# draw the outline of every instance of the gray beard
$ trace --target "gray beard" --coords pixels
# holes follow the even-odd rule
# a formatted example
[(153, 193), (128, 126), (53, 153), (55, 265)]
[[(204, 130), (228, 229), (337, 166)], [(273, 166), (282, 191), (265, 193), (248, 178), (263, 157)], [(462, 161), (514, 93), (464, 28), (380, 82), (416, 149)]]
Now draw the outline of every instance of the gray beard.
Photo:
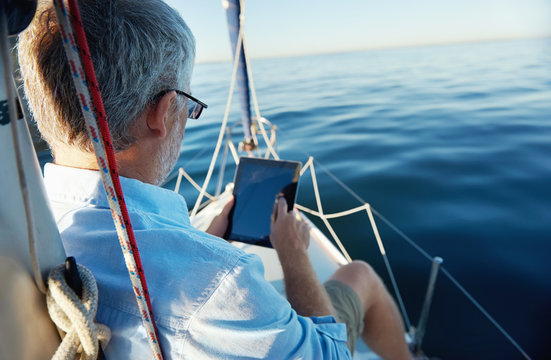
[(170, 132), (168, 137), (163, 145), (163, 148), (158, 153), (158, 157), (156, 165), (154, 183), (155, 185), (160, 186), (164, 183), (166, 179), (174, 167), (179, 157), (184, 134), (184, 130), (181, 121), (176, 120), (174, 125)]

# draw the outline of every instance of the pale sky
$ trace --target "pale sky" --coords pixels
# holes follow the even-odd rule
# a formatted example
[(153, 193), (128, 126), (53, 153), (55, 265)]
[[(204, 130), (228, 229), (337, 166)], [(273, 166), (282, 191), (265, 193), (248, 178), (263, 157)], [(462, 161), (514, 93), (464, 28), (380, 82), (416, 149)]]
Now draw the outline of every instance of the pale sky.
[[(551, 0), (377, 0), (270, 0), (245, 0), (245, 30), (248, 53), (252, 58), (311, 54), (350, 51), (374, 48), (408, 46), (516, 38), (551, 37)], [(178, 10), (193, 32), (197, 41), (197, 62), (229, 60), (231, 55), (225, 14), (220, 0), (166, 0), (170, 5)]]

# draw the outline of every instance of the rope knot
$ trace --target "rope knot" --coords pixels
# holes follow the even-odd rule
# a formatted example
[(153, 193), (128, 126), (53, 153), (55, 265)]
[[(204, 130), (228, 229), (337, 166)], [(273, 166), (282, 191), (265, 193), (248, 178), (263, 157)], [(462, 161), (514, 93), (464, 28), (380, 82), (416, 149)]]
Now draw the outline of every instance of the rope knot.
[(47, 305), (50, 316), (58, 328), (66, 334), (58, 349), (51, 360), (74, 359), (80, 352), (80, 360), (96, 359), (98, 354), (98, 338), (105, 347), (111, 336), (110, 330), (107, 326), (94, 323), (98, 301), (98, 288), (92, 273), (82, 265), (77, 264), (79, 273), (83, 286), (82, 299), (79, 298), (66, 282), (64, 265), (60, 265), (51, 270), (48, 280)]

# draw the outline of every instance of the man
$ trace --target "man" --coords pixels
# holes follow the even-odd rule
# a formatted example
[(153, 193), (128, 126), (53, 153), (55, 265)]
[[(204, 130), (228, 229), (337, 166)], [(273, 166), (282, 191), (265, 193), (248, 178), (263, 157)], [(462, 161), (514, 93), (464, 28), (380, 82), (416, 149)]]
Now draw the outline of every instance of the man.
[[(318, 282), (307, 255), (309, 236), (307, 227), (286, 210), (285, 200), (281, 197), (275, 206), (270, 237), (282, 265), (288, 302), (264, 280), (262, 264), (256, 256), (246, 254), (220, 238), (226, 227), (231, 202), (204, 233), (190, 226), (186, 202), (179, 195), (159, 187), (174, 165), (180, 150), (189, 110), (189, 87), (194, 58), (194, 39), (186, 24), (172, 8), (157, 0), (86, 0), (79, 3), (112, 134), (122, 184), (145, 270), (163, 351), (167, 359), (234, 358), (348, 358), (358, 335), (373, 349), (386, 359), (411, 359), (404, 337), (404, 328), (395, 306), (381, 281), (366, 263), (354, 262), (340, 268), (324, 286)], [(56, 163), (45, 167), (45, 182), (67, 253), (89, 268), (97, 279), (100, 295), (97, 321), (111, 327), (113, 337), (105, 350), (110, 359), (150, 359), (149, 346), (130, 284), (90, 143), (74, 91), (55, 16), (48, 3), (41, 3), (33, 24), (20, 37), (18, 50), (26, 97), (43, 136), (50, 146)]]

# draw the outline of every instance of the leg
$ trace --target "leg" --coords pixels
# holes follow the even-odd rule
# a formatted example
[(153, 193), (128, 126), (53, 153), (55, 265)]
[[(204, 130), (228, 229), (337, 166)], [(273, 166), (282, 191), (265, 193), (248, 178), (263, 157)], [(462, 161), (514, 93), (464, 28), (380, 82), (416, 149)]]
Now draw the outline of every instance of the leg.
[(364, 307), (364, 329), (362, 334), (362, 338), (371, 349), (385, 359), (392, 360), (403, 360), (412, 358), (404, 338), (404, 326), (401, 317), (393, 300), (381, 280), (375, 272), (367, 263), (360, 261), (355, 261), (338, 269), (330, 278), (339, 281), (351, 287), (358, 295)]

